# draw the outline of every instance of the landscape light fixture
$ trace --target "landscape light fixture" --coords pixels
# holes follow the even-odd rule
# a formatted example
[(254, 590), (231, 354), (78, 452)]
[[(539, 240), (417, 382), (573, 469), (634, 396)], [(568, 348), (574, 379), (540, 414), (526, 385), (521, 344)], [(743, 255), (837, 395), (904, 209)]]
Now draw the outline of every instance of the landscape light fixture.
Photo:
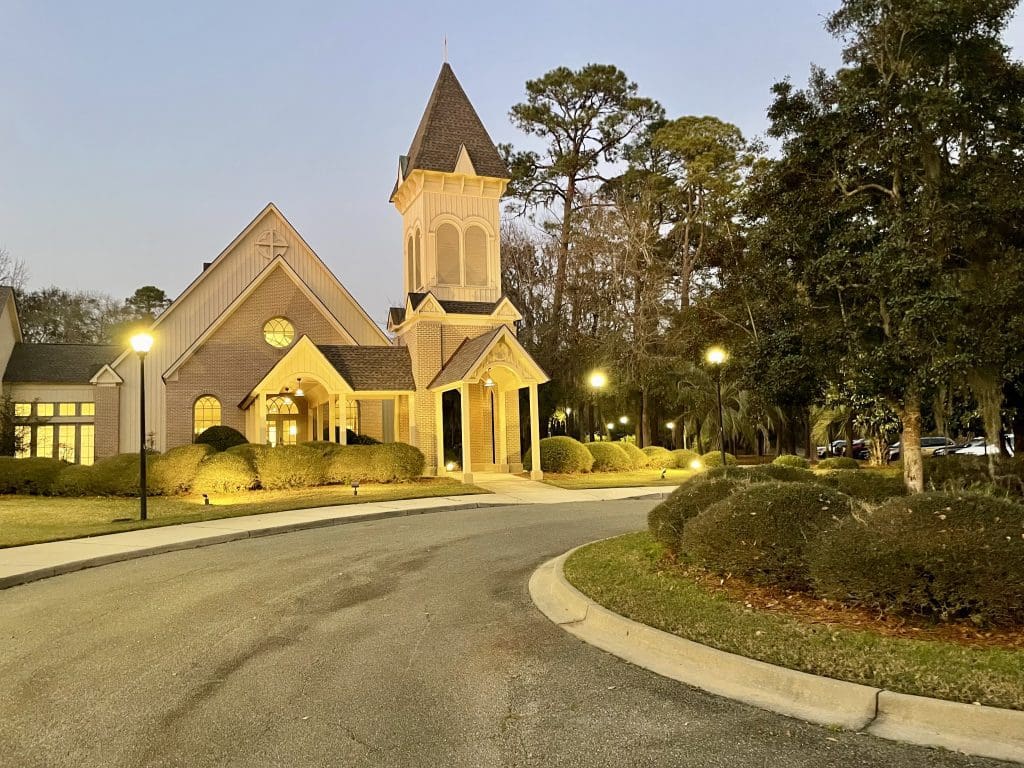
[(360, 485), (359, 481), (353, 481), (351, 485), (352, 489), (353, 487), (354, 496), (358, 496), (358, 492)]
[(606, 426), (609, 431), (613, 430), (615, 428), (615, 424), (613, 422), (609, 422)]
[(446, 471), (450, 472), (454, 471), (456, 466), (454, 462), (448, 461), (445, 466), (446, 470)]
[(153, 338), (151, 334), (143, 332), (132, 336), (130, 340), (131, 347), (139, 357), (140, 367), (140, 444), (139, 448), (140, 464), (140, 520), (147, 521), (147, 472), (146, 450), (145, 391), (146, 384), (145, 375), (145, 358), (152, 348), (153, 344)]
[(725, 445), (724, 438), (724, 420), (721, 389), (721, 370), (723, 365), (728, 358), (727, 352), (721, 346), (713, 346), (706, 351), (706, 361), (715, 368), (718, 411), (719, 438), (722, 464), (724, 471), (727, 467)]

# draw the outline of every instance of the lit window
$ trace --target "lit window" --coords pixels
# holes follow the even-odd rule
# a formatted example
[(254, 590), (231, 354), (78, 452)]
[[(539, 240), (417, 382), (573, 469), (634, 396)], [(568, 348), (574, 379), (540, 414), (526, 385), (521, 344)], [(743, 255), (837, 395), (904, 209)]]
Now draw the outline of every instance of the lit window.
[(267, 414), (272, 415), (297, 415), (299, 410), (293, 399), (287, 395), (276, 396), (268, 397), (266, 402)]
[(359, 433), (359, 414), (358, 401), (352, 400), (348, 400), (346, 406), (346, 428), (357, 434)]
[(220, 426), (221, 422), (221, 406), (219, 400), (212, 396), (204, 396), (197, 399), (194, 405), (194, 435), (197, 436), (207, 429), (214, 426)]
[(76, 403), (58, 403), (58, 415), (63, 417), (76, 415)]
[(451, 224), (446, 223), (438, 227), (436, 235), (438, 282), (442, 284), (457, 285), (461, 283), (460, 247), (460, 239), (458, 230)]
[(36, 427), (36, 436), (35, 440), (34, 453), (36, 457), (41, 457), (52, 458), (54, 455), (54, 427), (51, 425), (42, 425)]
[(289, 346), (292, 342), (294, 338), (294, 329), (292, 325), (286, 318), (280, 317), (275, 317), (265, 323), (263, 330), (265, 341), (271, 346), (278, 348), (284, 348)]
[(465, 232), (465, 260), (466, 284), (473, 286), (486, 286), (488, 282), (487, 257), (487, 235), (483, 228), (476, 226), (471, 226)]
[(79, 463), (85, 465), (91, 465), (94, 461), (94, 437), (95, 433), (94, 426), (90, 424), (85, 424), (80, 426), (80, 450)]
[(58, 448), (57, 457), (61, 460), (71, 463), (75, 463), (76, 449), (76, 426), (72, 424), (60, 425), (58, 431)]
[(95, 403), (91, 402), (81, 402), (80, 415), (85, 416), (95, 416)]
[(14, 410), (14, 415), (17, 417), (27, 417), (31, 416), (32, 407), (31, 403), (15, 403)]
[(54, 414), (54, 403), (37, 403), (36, 408), (37, 417), (52, 417)]
[(15, 441), (15, 458), (25, 458), (31, 456), (31, 427), (26, 425), (19, 425), (14, 427)]

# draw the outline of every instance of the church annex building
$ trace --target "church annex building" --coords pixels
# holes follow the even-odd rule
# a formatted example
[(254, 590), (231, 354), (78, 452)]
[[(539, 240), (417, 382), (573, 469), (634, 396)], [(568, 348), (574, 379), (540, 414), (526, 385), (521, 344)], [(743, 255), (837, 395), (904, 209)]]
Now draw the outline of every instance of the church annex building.
[[(405, 304), (390, 310), (385, 335), (273, 203), (267, 205), (152, 324), (153, 346), (145, 361), (148, 442), (160, 451), (189, 442), (209, 426), (226, 425), (241, 431), (250, 442), (276, 445), (318, 440), (344, 443), (347, 430), (386, 442), (405, 441), (424, 452), (428, 473), (447, 473), (442, 402), (457, 396), (461, 449), (458, 459), (469, 482), (473, 472), (521, 472), (520, 419), (530, 419), (531, 446), (539, 446), (537, 387), (549, 379), (515, 337), (520, 313), (502, 293), (499, 203), (508, 182), (508, 170), (448, 63), (441, 71), (407, 155), (401, 157), (391, 201), (402, 216)], [(46, 456), (79, 463), (139, 450), (140, 365), (136, 354), (125, 346), (23, 343), (13, 290), (0, 287), (0, 361), (4, 392), (13, 399), (22, 456)], [(520, 412), (520, 389), (529, 391), (529, 415)]]

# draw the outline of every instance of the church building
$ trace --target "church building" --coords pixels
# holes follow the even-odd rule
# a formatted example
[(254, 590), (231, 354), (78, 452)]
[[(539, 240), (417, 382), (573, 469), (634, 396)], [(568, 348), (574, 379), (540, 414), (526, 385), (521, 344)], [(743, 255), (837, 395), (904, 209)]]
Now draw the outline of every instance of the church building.
[[(152, 349), (145, 357), (146, 443), (160, 451), (190, 442), (211, 425), (233, 426), (254, 443), (280, 445), (320, 440), (344, 443), (349, 432), (387, 442), (408, 442), (424, 452), (428, 474), (457, 474), (469, 483), (474, 472), (522, 472), (520, 421), (529, 419), (530, 446), (539, 446), (538, 386), (549, 379), (516, 338), (516, 323), (522, 316), (503, 293), (500, 245), (500, 201), (508, 182), (507, 168), (450, 66), (444, 63), (407, 154), (400, 157), (391, 200), (401, 216), (405, 305), (391, 308), (384, 333), (273, 203), (267, 205), (151, 325)], [(23, 342), (14, 291), (0, 287), (0, 368), (4, 392), (13, 402), (21, 456), (45, 456), (81, 463), (140, 449), (140, 357), (126, 345), (39, 344)], [(520, 411), (520, 390), (527, 390), (529, 409)]]

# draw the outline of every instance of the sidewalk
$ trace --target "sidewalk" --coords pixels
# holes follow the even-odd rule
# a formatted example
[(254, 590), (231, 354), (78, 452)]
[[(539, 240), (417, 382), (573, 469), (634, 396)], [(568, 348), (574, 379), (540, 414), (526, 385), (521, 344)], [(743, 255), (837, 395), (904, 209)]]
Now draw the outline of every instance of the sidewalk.
[(501, 476), (490, 478), (482, 476), (474, 484), (492, 492), (486, 495), (440, 497), (346, 505), (270, 513), (151, 528), (120, 533), (0, 549), (0, 589), (30, 582), (90, 567), (167, 552), (262, 536), (336, 525), (442, 511), (525, 504), (551, 504), (637, 498), (660, 498), (673, 491), (673, 487), (600, 489), (583, 491), (570, 491), (517, 477)]

